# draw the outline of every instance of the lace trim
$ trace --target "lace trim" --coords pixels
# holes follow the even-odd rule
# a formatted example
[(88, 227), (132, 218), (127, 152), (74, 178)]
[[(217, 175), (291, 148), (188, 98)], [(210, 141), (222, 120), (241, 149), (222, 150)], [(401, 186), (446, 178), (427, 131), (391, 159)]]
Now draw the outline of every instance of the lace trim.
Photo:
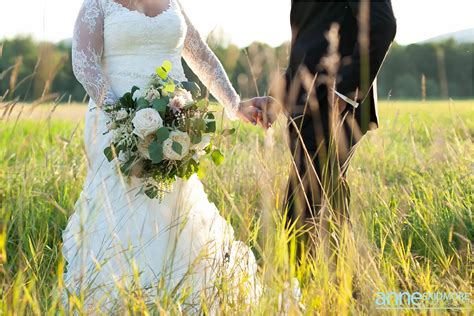
[(149, 16), (144, 13), (137, 10), (133, 10), (126, 7), (120, 3), (117, 2), (113, 0), (105, 0), (113, 7), (114, 7), (119, 10), (126, 11), (133, 14), (137, 14), (142, 17), (150, 19), (155, 19), (159, 18), (164, 15), (168, 14), (174, 7), (174, 0), (168, 0), (168, 7), (157, 15), (155, 16)]

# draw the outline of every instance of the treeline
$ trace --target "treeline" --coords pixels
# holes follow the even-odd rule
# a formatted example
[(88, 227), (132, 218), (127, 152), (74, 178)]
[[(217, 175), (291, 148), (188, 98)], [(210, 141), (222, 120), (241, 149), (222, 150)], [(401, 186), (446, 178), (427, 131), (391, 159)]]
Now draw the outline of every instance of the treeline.
[[(473, 44), (457, 44), (453, 40), (440, 43), (416, 44), (405, 46), (394, 44), (378, 79), (379, 97), (384, 98), (406, 99), (473, 98), (473, 64)], [(76, 81), (72, 72), (70, 42), (66, 41), (56, 44), (35, 42), (29, 37), (21, 37), (0, 42), (0, 98), (7, 100), (31, 101), (40, 100), (83, 101), (86, 96), (82, 86)], [(223, 47), (217, 38), (209, 38), (210, 45), (223, 64), (233, 84), (243, 97), (252, 97), (258, 93), (263, 94), (267, 91), (271, 78), (284, 71), (288, 59), (289, 48), (287, 44), (275, 48), (259, 43), (255, 43), (244, 49), (231, 45)], [(198, 81), (186, 65), (184, 69), (189, 80)]]

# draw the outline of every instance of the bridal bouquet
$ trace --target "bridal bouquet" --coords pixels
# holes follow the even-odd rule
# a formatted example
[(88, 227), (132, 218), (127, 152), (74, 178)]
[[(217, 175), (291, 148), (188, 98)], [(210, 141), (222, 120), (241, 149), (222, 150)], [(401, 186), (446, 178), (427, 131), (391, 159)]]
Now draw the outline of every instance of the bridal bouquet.
[(165, 61), (162, 66), (157, 68), (156, 73), (152, 75), (148, 84), (139, 97), (133, 97), (140, 88), (134, 87), (114, 104), (104, 105), (103, 110), (107, 113), (109, 120), (107, 124), (108, 131), (113, 135), (111, 145), (103, 151), (109, 162), (117, 158), (121, 173), (128, 177), (134, 176), (143, 179), (143, 186), (140, 193), (144, 193), (150, 198), (163, 199), (165, 193), (169, 191), (177, 177), (187, 179), (199, 170), (200, 158), (205, 155), (209, 155), (216, 164), (222, 163), (223, 157), (219, 150), (213, 149), (211, 138), (216, 131), (216, 123), (214, 114), (208, 110), (206, 100), (197, 101), (201, 93), (198, 85), (191, 82), (178, 82), (168, 75), (172, 67), (170, 61)]

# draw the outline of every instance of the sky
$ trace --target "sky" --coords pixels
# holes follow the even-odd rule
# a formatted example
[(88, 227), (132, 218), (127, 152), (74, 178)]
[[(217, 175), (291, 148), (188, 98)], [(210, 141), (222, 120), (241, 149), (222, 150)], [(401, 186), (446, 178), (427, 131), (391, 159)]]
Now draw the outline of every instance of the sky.
[[(222, 29), (232, 42), (240, 46), (245, 46), (254, 41), (262, 41), (274, 46), (281, 44), (290, 39), (289, 14), (291, 0), (180, 0), (186, 11), (203, 36), (216, 29)], [(73, 27), (76, 16), (83, 0), (0, 0), (0, 38), (11, 37), (20, 34), (32, 34), (36, 40), (44, 40), (56, 42), (71, 37)], [(474, 20), (472, 16), (474, 9), (474, 0), (392, 0), (398, 24), (398, 32), (396, 41), (402, 44), (407, 44), (425, 40), (432, 37), (451, 32), (474, 27)]]

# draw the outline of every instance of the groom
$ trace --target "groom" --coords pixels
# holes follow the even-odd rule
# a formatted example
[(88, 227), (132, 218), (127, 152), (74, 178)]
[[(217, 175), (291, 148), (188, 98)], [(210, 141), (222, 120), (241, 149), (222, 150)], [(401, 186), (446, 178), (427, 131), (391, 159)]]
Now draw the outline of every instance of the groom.
[[(308, 239), (314, 236), (319, 240), (328, 239), (339, 231), (345, 223), (349, 224), (349, 190), (346, 180), (346, 171), (356, 145), (367, 131), (378, 127), (376, 87), (375, 81), (396, 32), (396, 22), (390, 0), (330, 1), (309, 1), (293, 0), (291, 10), (292, 42), (290, 60), (282, 95), (277, 92), (270, 93), (284, 104), (283, 108), (289, 119), (290, 148), (293, 154), (292, 170), (288, 188), (287, 200), (289, 224), (305, 232), (298, 244), (298, 256), (301, 257), (301, 244), (309, 246)], [(271, 123), (275, 118), (271, 110), (265, 118)]]

